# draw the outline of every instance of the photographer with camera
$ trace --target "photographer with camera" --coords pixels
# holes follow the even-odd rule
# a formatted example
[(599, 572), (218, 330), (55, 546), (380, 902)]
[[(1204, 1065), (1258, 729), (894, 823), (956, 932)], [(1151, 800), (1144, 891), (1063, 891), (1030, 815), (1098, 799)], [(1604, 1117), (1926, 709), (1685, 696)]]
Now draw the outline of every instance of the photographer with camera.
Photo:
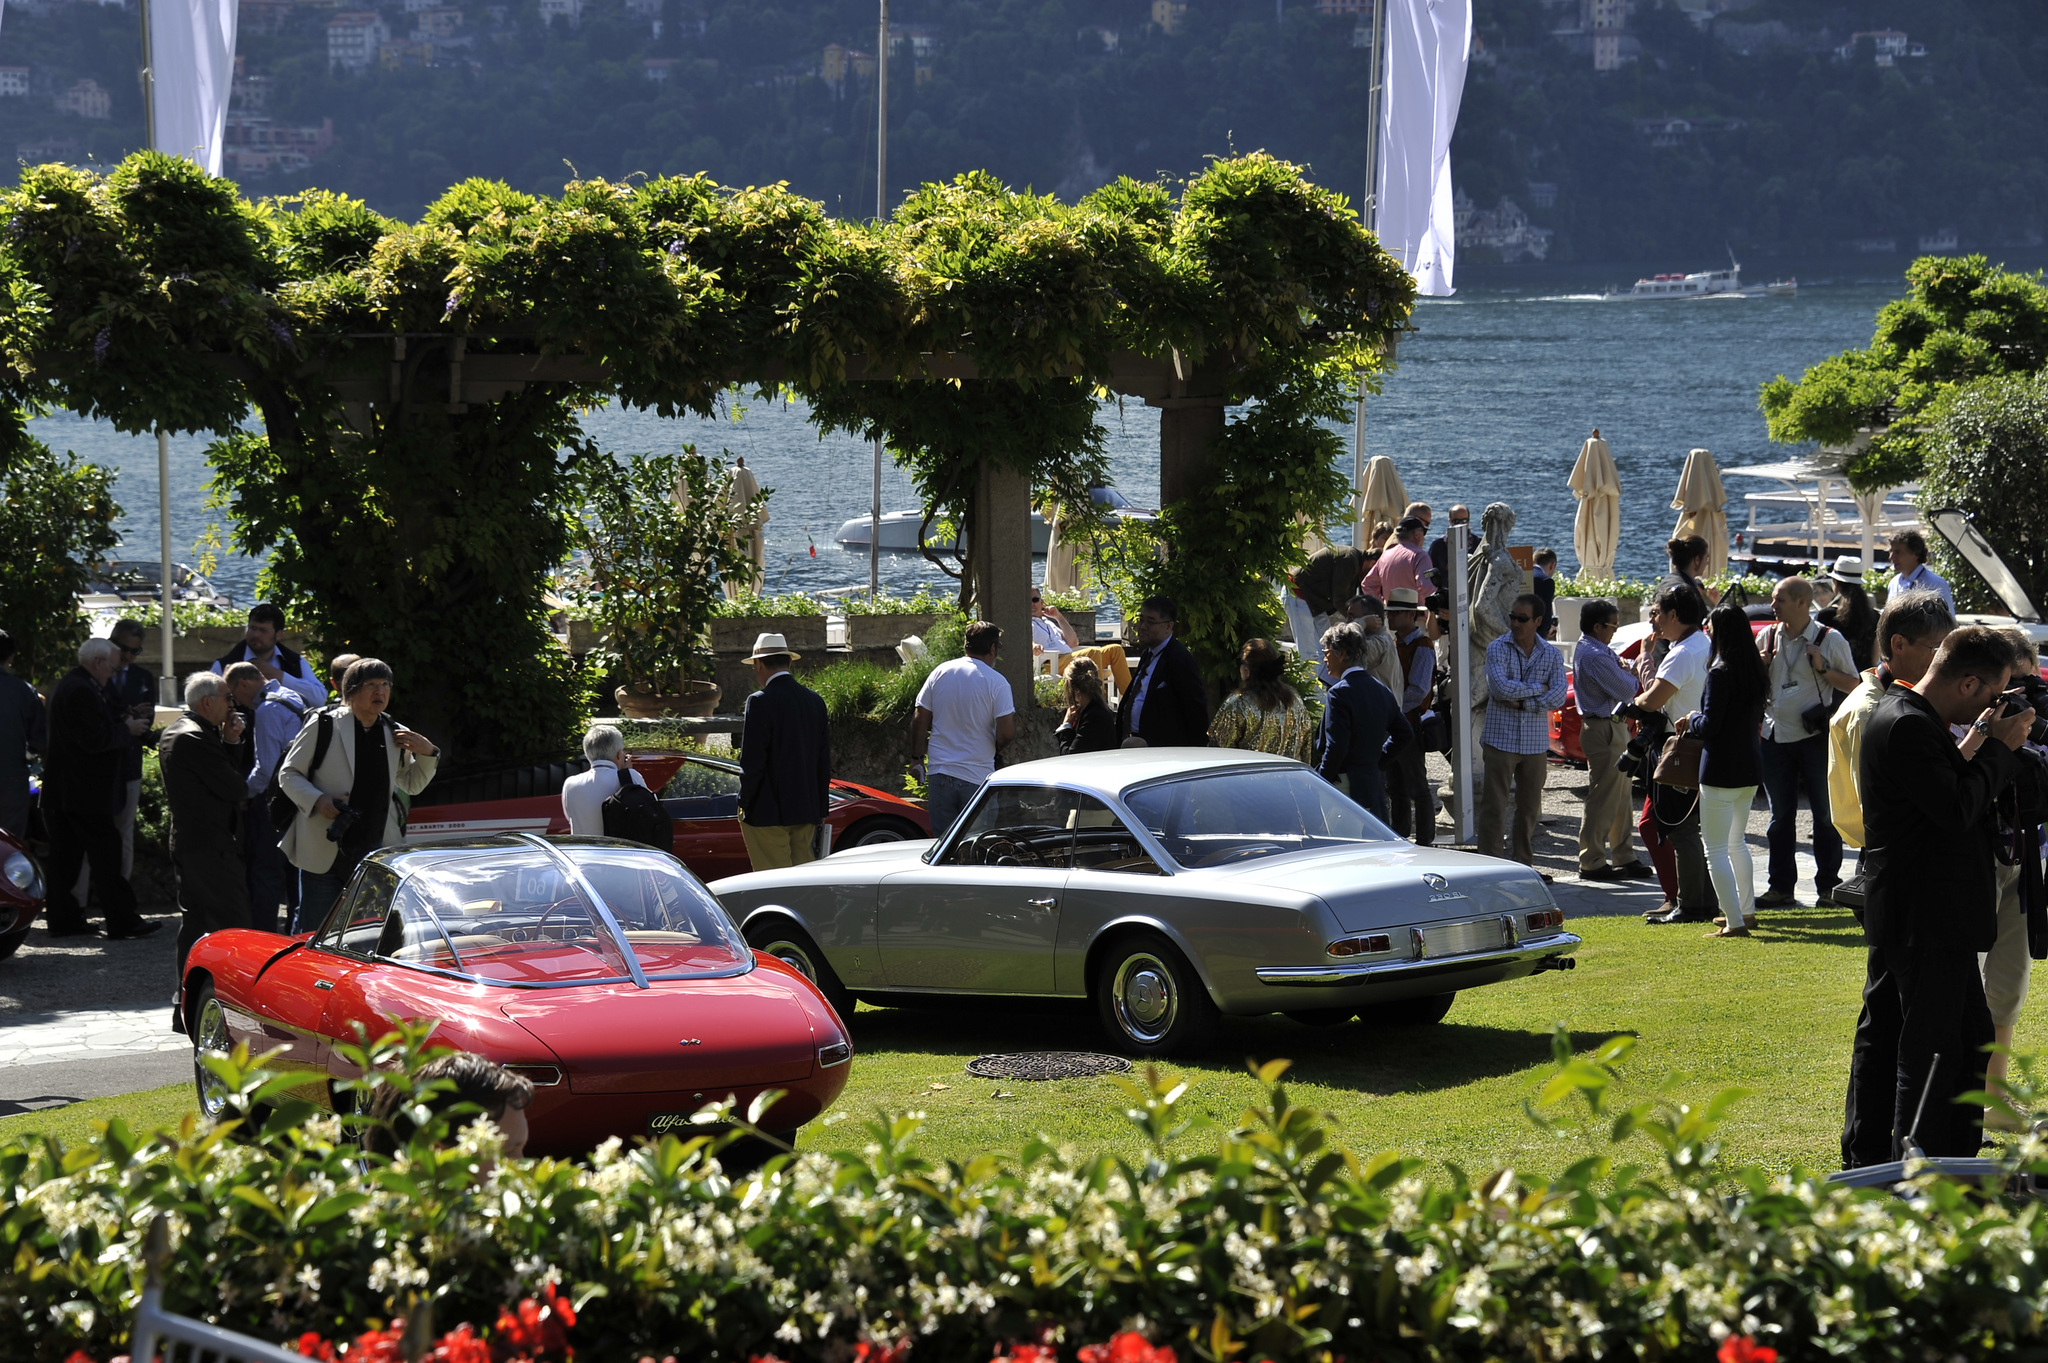
[[(1844, 700), (1829, 725), (1829, 781), (1831, 819), (1846, 845), (1862, 850), (1866, 843), (1860, 787), (1860, 760), (1865, 730), (1884, 695), (1895, 684), (1913, 686), (1924, 678), (1941, 643), (1954, 626), (1952, 614), (1935, 593), (1923, 591), (1893, 594), (1881, 615), (1874, 645), (1881, 661)], [(1866, 950), (1866, 978), (1853, 1046), (1842, 1146), (1844, 1168), (1855, 1168), (1890, 1160), (1899, 1014), (1897, 987), (1884, 967), (1882, 955), (1873, 947)], [(1855, 878), (1837, 887), (1838, 902), (1849, 902), (1861, 922), (1866, 867), (1860, 864)]]
[(1681, 718), (1699, 709), (1711, 659), (1711, 641), (1703, 632), (1707, 606), (1703, 597), (1687, 582), (1665, 585), (1656, 598), (1656, 632), (1666, 647), (1654, 679), (1622, 714), (1644, 726), (1630, 749), (1636, 769), (1654, 773), (1639, 829), (1654, 859), (1668, 854), (1674, 866), (1676, 895), (1669, 908), (1648, 915), (1648, 922), (1663, 924), (1710, 922), (1716, 907), (1701, 833), (1697, 758), (1688, 774), (1682, 764), (1662, 761), (1674, 739), (1652, 747)]
[(383, 661), (365, 657), (352, 664), (342, 680), (343, 705), (318, 711), (295, 738), (277, 774), (278, 787), (300, 811), (283, 837), (283, 852), (300, 873), (300, 898), (291, 931), (312, 931), (322, 922), (363, 856), (402, 837), (405, 826), (394, 793), (419, 794), (433, 778), (440, 752), (429, 740), (397, 723), (386, 713), (392, 696), (392, 671)]
[(1797, 810), (1802, 786), (1812, 815), (1817, 905), (1832, 905), (1843, 857), (1843, 842), (1832, 824), (1827, 776), (1827, 723), (1845, 695), (1856, 687), (1858, 679), (1850, 642), (1841, 632), (1813, 618), (1813, 586), (1804, 578), (1788, 577), (1775, 584), (1771, 603), (1777, 622), (1764, 630), (1757, 642), (1769, 671), (1769, 692), (1762, 733), (1762, 777), (1771, 812), (1768, 834), (1768, 890), (1755, 901), (1759, 910), (1794, 906), (1797, 876)]
[[(2015, 781), (1997, 803), (1999, 843), (1996, 876), (1998, 891), (1997, 936), (1993, 946), (1978, 957), (1997, 1046), (2011, 1048), (2017, 1019), (2026, 1001), (2033, 959), (2048, 959), (2048, 912), (2044, 912), (2042, 873), (2042, 822), (2048, 814), (2048, 684), (2040, 679), (2037, 646), (2023, 629), (2013, 626), (2000, 630), (2014, 647), (2015, 662), (2007, 708), (2023, 703), (2034, 714), (2026, 742), (2017, 752), (2021, 765)], [(2009, 1056), (2001, 1051), (1987, 1058), (1987, 1080), (1996, 1092), (2006, 1075)]]
[[(1866, 934), (1896, 988), (1900, 1020), (1892, 1121), (1893, 1159), (1925, 1092), (1927, 1096), (1916, 1140), (1929, 1156), (1971, 1156), (1980, 1146), (1983, 1109), (1957, 1104), (1959, 1095), (1984, 1087), (1986, 1073), (1984, 1049), (1995, 1037), (1977, 953), (1990, 951), (1997, 939), (1997, 801), (2019, 774), (2019, 750), (2036, 717), (2029, 706), (2004, 697), (2015, 659), (2011, 641), (1995, 629), (1972, 626), (1948, 634), (1918, 687), (1892, 686), (1868, 721), (1860, 763), (1867, 848)], [(1960, 743), (1951, 737), (1950, 725), (1969, 725)]]

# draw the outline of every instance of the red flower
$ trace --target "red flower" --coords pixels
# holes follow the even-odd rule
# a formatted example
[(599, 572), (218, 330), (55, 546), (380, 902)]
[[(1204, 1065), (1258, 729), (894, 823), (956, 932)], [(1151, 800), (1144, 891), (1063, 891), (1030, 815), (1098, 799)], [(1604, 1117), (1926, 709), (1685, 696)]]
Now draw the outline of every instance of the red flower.
[(992, 1363), (1058, 1363), (1057, 1350), (1042, 1344), (1020, 1343), (1009, 1346), (1007, 1352), (998, 1350)]
[(493, 1356), (504, 1363), (516, 1357), (535, 1359), (555, 1357), (566, 1363), (574, 1357), (566, 1334), (575, 1323), (574, 1310), (568, 1301), (558, 1296), (552, 1283), (543, 1288), (542, 1300), (523, 1299), (515, 1310), (502, 1309), (495, 1328), (491, 1347)]
[(1778, 1354), (1775, 1349), (1757, 1343), (1752, 1337), (1731, 1335), (1723, 1343), (1718, 1354), (1719, 1363), (1777, 1363)]
[(307, 1331), (295, 1343), (289, 1346), (301, 1355), (321, 1363), (336, 1363), (337, 1357), (335, 1346), (315, 1332)]
[(388, 1330), (367, 1330), (342, 1351), (347, 1363), (405, 1363), (401, 1344), (404, 1327), (403, 1320), (393, 1320)]
[(491, 1353), (489, 1345), (475, 1334), (471, 1324), (463, 1323), (455, 1329), (444, 1334), (436, 1344), (430, 1357), (433, 1363), (491, 1363)]
[[(750, 1356), (749, 1363), (784, 1363), (777, 1356), (771, 1355), (762, 1355)], [(665, 1359), (663, 1363), (671, 1363), (670, 1359)], [(651, 1360), (647, 1360), (642, 1363), (651, 1363)]]
[(81, 1350), (76, 1350), (65, 1359), (64, 1363), (97, 1363), (92, 1358)]
[(1108, 1344), (1084, 1346), (1078, 1353), (1079, 1363), (1176, 1363), (1176, 1355), (1171, 1348), (1162, 1346), (1154, 1348), (1139, 1332), (1125, 1331), (1114, 1335)]
[(892, 1343), (863, 1340), (856, 1345), (853, 1356), (854, 1363), (906, 1363), (910, 1350), (910, 1342)]

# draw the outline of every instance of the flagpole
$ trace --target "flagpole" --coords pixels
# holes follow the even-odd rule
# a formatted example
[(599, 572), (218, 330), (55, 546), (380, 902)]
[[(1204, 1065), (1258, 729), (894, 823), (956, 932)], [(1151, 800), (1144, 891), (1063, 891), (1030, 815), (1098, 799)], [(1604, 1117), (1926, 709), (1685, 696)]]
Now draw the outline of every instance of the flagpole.
[[(1374, 0), (1368, 106), (1368, 135), (1365, 194), (1362, 203), (1362, 220), (1368, 232), (1377, 232), (1377, 189), (1382, 131), (1380, 114), (1383, 82), (1384, 57), (1383, 50), (1386, 0)], [(1354, 429), (1354, 523), (1352, 529), (1352, 545), (1360, 549), (1365, 548), (1364, 496), (1366, 386), (1362, 370), (1358, 377)]]
[[(877, 225), (887, 220), (887, 72), (889, 41), (888, 0), (879, 0), (877, 70)], [(879, 546), (883, 441), (878, 435), (873, 442), (872, 465), (869, 567), (869, 586), (871, 599), (879, 598)]]

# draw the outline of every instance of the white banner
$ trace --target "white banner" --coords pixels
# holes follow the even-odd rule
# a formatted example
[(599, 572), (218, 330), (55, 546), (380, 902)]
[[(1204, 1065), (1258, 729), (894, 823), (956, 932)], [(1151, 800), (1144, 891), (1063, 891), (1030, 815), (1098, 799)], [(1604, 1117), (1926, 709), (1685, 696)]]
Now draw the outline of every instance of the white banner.
[(1404, 263), (1424, 296), (1451, 295), (1456, 238), (1449, 150), (1459, 110), (1467, 68), (1472, 22), (1470, 0), (1386, 0), (1387, 46), (1383, 90), (1377, 228), (1382, 245)]
[(222, 174), (224, 126), (232, 83), (237, 21), (237, 0), (152, 0), (149, 7), (155, 149), (190, 159), (213, 176)]

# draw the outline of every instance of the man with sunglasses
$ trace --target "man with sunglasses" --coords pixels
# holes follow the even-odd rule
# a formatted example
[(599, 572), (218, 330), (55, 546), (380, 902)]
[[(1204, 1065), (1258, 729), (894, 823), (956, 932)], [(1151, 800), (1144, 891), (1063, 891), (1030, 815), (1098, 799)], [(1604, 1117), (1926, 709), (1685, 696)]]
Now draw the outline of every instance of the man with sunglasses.
[(1515, 811), (1509, 853), (1512, 859), (1533, 867), (1533, 840), (1547, 778), (1550, 711), (1562, 703), (1566, 693), (1566, 675), (1561, 652), (1539, 635), (1546, 614), (1541, 598), (1526, 593), (1516, 597), (1509, 616), (1510, 631), (1489, 643), (1484, 664), (1489, 697), (1481, 739), (1484, 777), (1478, 814), (1477, 851), (1484, 856), (1500, 857), (1511, 783), (1515, 788)]
[(1064, 671), (1063, 658), (1081, 646), (1078, 635), (1062, 611), (1045, 603), (1041, 589), (1033, 588), (1031, 601), (1034, 671), (1042, 671), (1042, 660), (1051, 659), (1053, 674), (1057, 675)]

